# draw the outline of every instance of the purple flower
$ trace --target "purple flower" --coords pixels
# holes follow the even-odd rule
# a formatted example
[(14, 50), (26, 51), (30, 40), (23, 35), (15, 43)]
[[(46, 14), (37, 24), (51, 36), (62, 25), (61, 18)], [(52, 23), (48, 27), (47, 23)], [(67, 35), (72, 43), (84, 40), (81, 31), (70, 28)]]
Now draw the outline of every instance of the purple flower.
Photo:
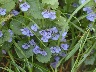
[(29, 45), (26, 43), (25, 42), (22, 46), (23, 49), (27, 49), (31, 46)]
[(55, 32), (56, 33), (58, 33), (58, 29), (55, 27), (54, 27), (50, 29), (54, 35)]
[(8, 31), (12, 37), (13, 33), (12, 30), (9, 29)]
[(5, 24), (5, 22), (1, 22), (3, 23), (0, 25), (4, 26)]
[(30, 36), (28, 37), (33, 36), (35, 35), (27, 28), (24, 28), (22, 29), (21, 30), (23, 35)]
[(0, 31), (0, 37), (4, 36), (3, 35), (2, 31)]
[(92, 8), (90, 7), (87, 7), (83, 8), (83, 11), (86, 11), (88, 14), (93, 12)]
[(42, 14), (44, 18), (48, 18), (54, 20), (56, 17), (56, 13), (55, 12), (51, 12), (47, 10), (45, 10), (45, 11), (40, 14)]
[(58, 39), (60, 35), (59, 34), (55, 34), (57, 35), (52, 36), (52, 40), (58, 40)]
[(0, 8), (0, 15), (5, 15), (6, 13), (6, 9)]
[(59, 62), (54, 62), (50, 64), (53, 68), (56, 68), (56, 66), (58, 63)]
[(8, 42), (12, 42), (12, 36), (8, 41)]
[(3, 52), (1, 53), (6, 54), (6, 51), (4, 50), (1, 51)]
[(67, 34), (67, 32), (63, 32), (62, 35), (62, 37), (65, 37)]
[(60, 59), (60, 58), (61, 57), (57, 56), (54, 58), (57, 63)]
[(52, 31), (50, 30), (43, 30), (38, 32), (44, 37), (48, 39), (51, 38)]
[(60, 53), (61, 58), (62, 57), (65, 57), (66, 55), (66, 54), (62, 52), (63, 53)]
[(46, 51), (40, 51), (40, 54), (44, 56), (48, 55), (47, 54)]
[(96, 14), (94, 13), (90, 14), (88, 14), (87, 18), (86, 16), (87, 20), (94, 22), (96, 18)]
[(38, 27), (35, 23), (34, 25), (31, 26), (31, 28), (33, 31), (37, 31)]
[(66, 41), (65, 37), (62, 37), (61, 40), (61, 42), (66, 42)]
[(68, 50), (69, 45), (67, 44), (61, 44), (61, 48), (65, 49), (63, 50)]
[(61, 51), (60, 47), (56, 46), (57, 47), (51, 47), (50, 49), (52, 53), (59, 53)]
[(54, 12), (50, 12), (49, 17), (50, 19), (54, 20), (56, 17), (56, 13)]
[(45, 11), (40, 14), (42, 14), (44, 18), (49, 18), (50, 13), (48, 12), (50, 11), (45, 10)]
[(30, 4), (29, 6), (26, 2), (22, 4), (21, 3), (20, 7), (22, 11), (26, 11), (30, 8)]
[(39, 46), (38, 48), (37, 44), (33, 50), (34, 53), (37, 54), (41, 52)]
[(29, 42), (31, 44), (29, 45), (36, 46), (36, 44), (32, 38)]
[(40, 33), (40, 34), (44, 36), (45, 35), (47, 35), (45, 30), (42, 30), (38, 32)]
[(8, 31), (10, 34), (10, 40), (9, 38), (8, 42), (12, 42), (12, 37), (13, 33), (12, 30), (9, 29)]
[(82, 4), (86, 2), (86, 0), (81, 0), (81, 2)]
[(77, 7), (80, 6), (76, 3), (73, 3), (72, 5), (73, 7)]
[(48, 42), (48, 38), (44, 37), (43, 37), (40, 39), (44, 42)]
[(19, 12), (15, 10), (14, 11), (13, 9), (11, 13), (15, 16), (19, 14)]
[(93, 24), (89, 24), (88, 27), (90, 30), (91, 32), (93, 29)]
[(95, 2), (96, 4), (96, 0), (94, 0)]

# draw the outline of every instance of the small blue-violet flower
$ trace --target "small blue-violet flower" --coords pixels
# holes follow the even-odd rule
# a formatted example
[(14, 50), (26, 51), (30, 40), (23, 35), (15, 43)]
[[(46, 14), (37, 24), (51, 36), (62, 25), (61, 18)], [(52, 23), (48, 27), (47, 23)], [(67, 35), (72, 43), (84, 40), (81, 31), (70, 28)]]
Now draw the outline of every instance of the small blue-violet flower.
[(37, 31), (38, 29), (38, 28), (37, 24), (35, 24), (31, 26), (31, 28), (33, 31)]
[(61, 57), (57, 56), (54, 58), (57, 63), (60, 59), (60, 58)]
[(81, 0), (81, 4), (85, 3), (87, 1), (85, 0)]
[(54, 62), (50, 64), (53, 68), (56, 68), (56, 66), (58, 63), (59, 62)]
[(57, 35), (52, 36), (52, 40), (58, 40), (60, 35), (59, 34), (55, 34)]
[(96, 4), (96, 0), (94, 0), (95, 2)]
[(63, 50), (68, 50), (69, 46), (68, 44), (61, 44), (61, 48), (63, 48)]
[(6, 9), (0, 8), (0, 15), (5, 15), (6, 13)]
[(22, 45), (23, 50), (24, 49), (27, 49), (31, 46), (29, 44), (25, 43)]
[(90, 22), (94, 22), (96, 18), (96, 14), (94, 13), (90, 13), (90, 15), (89, 13), (87, 17), (86, 15), (87, 20), (92, 21)]
[(13, 9), (11, 13), (15, 16), (19, 14), (19, 12), (15, 10), (14, 11)]
[(52, 53), (59, 53), (61, 51), (60, 47), (56, 46), (57, 47), (51, 47), (50, 49)]
[(62, 37), (65, 37), (67, 34), (67, 32), (63, 32), (62, 35)]
[(36, 46), (36, 44), (34, 40), (32, 39), (29, 41), (30, 45), (35, 46)]
[(56, 13), (55, 12), (51, 12), (47, 10), (45, 10), (45, 11), (40, 14), (42, 14), (44, 18), (48, 18), (54, 20), (56, 17)]
[(3, 48), (2, 53), (2, 54), (6, 54), (6, 52)]
[(77, 7), (80, 6), (76, 3), (73, 3), (72, 5), (73, 7)]
[(48, 42), (48, 38), (44, 37), (43, 37), (40, 39), (44, 42)]
[(52, 34), (57, 33), (58, 33), (58, 29), (55, 27), (54, 27), (50, 29), (52, 32)]
[(3, 35), (2, 31), (0, 31), (0, 37), (4, 36)]
[(56, 13), (54, 12), (50, 12), (49, 17), (49, 18), (53, 20), (56, 19)]
[(47, 52), (43, 50), (44, 51), (40, 51), (40, 54), (44, 56), (48, 55), (47, 54)]
[(28, 28), (24, 28), (19, 30), (23, 31), (22, 32), (22, 34), (30, 37), (30, 36), (34, 36), (34, 35)]
[(93, 12), (92, 8), (90, 7), (84, 7), (83, 10), (84, 11), (88, 12), (86, 13), (88, 14)]
[(30, 7), (30, 5), (25, 2), (26, 3), (21, 4), (20, 7), (22, 11), (27, 11)]
[(37, 54), (41, 52), (39, 46), (36, 45), (33, 50), (33, 53)]

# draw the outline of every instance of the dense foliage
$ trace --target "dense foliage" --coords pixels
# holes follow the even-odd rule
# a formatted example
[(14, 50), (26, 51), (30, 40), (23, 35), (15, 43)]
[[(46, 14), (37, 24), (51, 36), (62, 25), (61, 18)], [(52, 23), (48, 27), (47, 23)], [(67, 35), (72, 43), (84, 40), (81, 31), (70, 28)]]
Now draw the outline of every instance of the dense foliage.
[(96, 27), (95, 23), (96, 19), (96, 8), (95, 10), (96, 4), (96, 0), (0, 0), (0, 72), (8, 71), (9, 72), (88, 72), (86, 71), (96, 72), (96, 68), (95, 66), (96, 60), (96, 56), (95, 52), (96, 48), (96, 40), (95, 42), (96, 36)]

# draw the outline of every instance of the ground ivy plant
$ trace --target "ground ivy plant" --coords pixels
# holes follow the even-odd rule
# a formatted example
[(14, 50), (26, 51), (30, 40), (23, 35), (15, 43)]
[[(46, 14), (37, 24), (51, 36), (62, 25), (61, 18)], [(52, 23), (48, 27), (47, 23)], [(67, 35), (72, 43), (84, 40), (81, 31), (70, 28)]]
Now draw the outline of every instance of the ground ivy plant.
[(66, 72), (64, 71), (73, 72), (79, 72), (85, 71), (83, 72), (90, 71), (95, 72), (96, 70), (95, 64), (96, 60), (95, 49), (96, 51), (96, 40), (95, 42), (96, 36), (96, 27), (95, 23), (96, 19), (96, 8), (95, 10), (96, 4), (96, 0), (0, 0), (0, 71), (2, 72), (6, 71), (11, 72)]

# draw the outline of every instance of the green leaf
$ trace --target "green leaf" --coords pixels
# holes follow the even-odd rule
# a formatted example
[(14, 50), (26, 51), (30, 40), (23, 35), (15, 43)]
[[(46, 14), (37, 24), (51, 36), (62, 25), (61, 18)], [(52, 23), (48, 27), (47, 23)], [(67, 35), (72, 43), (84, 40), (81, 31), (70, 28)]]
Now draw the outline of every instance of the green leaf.
[[(18, 44), (19, 46), (22, 50), (26, 56), (28, 58), (33, 55), (33, 54), (32, 50), (33, 48), (31, 45), (30, 48), (24, 50), (22, 47), (22, 45), (26, 42), (20, 41)], [(15, 50), (19, 58), (25, 58), (24, 55), (22, 55), (21, 51), (17, 48), (15, 48)]]
[(94, 56), (90, 56), (92, 57), (86, 59), (84, 63), (86, 64), (84, 65), (93, 65), (95, 60)]
[(41, 14), (42, 10), (42, 6), (40, 2), (38, 1), (40, 0), (26, 0), (29, 2), (30, 8), (27, 12), (30, 14), (28, 15), (30, 15), (36, 19), (42, 19), (43, 18)]
[(65, 29), (65, 31), (68, 31), (69, 27), (67, 23), (66, 25), (66, 18), (65, 18), (61, 16), (57, 18), (57, 21), (55, 21), (56, 25), (57, 23), (59, 27), (60, 26), (61, 29)]
[(50, 4), (53, 5), (57, 2), (59, 1), (57, 0), (42, 0), (42, 3)]
[(6, 0), (4, 0), (6, 3), (4, 3), (1, 7), (6, 9), (7, 12), (10, 12), (15, 6), (15, 2), (12, 0), (7, 0), (7, 3), (6, 1)]
[(51, 56), (52, 54), (49, 48), (46, 48), (45, 51), (47, 52), (47, 56), (43, 56), (39, 54), (36, 56), (38, 57), (36, 57), (39, 62), (46, 63), (49, 61), (50, 61)]
[(8, 30), (2, 30), (3, 34), (2, 38), (1, 36), (0, 39), (0, 44), (4, 43), (4, 42), (9, 40), (10, 38), (10, 32), (9, 34)]
[(51, 8), (54, 9), (58, 8), (59, 3), (57, 2), (56, 1), (54, 5), (50, 5)]
[(7, 42), (4, 42), (2, 46), (2, 50), (3, 49), (7, 51), (11, 48), (11, 43)]
[(25, 19), (22, 17), (16, 17), (18, 18), (14, 19), (10, 22), (10, 26), (12, 30), (14, 33), (14, 34), (21, 35), (22, 35), (21, 31), (19, 30), (22, 29), (22, 24), (25, 23)]

